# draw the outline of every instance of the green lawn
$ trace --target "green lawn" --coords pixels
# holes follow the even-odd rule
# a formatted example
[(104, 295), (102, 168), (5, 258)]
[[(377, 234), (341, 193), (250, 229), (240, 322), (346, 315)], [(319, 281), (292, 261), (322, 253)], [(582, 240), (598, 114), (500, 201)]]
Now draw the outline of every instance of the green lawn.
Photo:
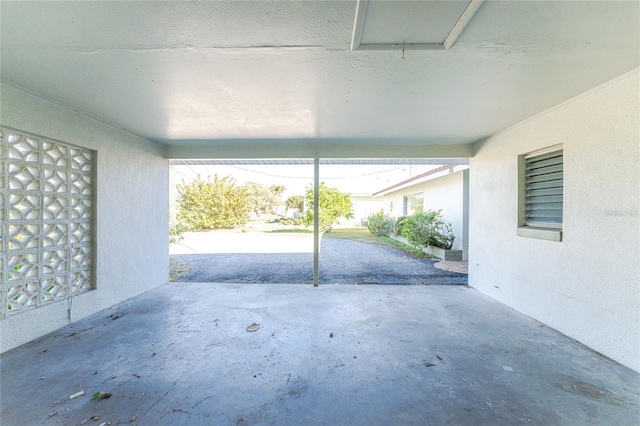
[[(433, 259), (434, 257), (425, 253), (420, 250), (402, 243), (386, 236), (373, 235), (367, 228), (339, 228), (323, 234), (323, 238), (328, 238), (343, 239), (362, 242), (375, 244), (396, 249), (418, 258)], [(288, 228), (265, 231), (271, 233), (313, 233), (311, 229), (298, 227), (299, 228)]]
[(277, 229), (265, 231), (262, 232), (273, 233), (313, 233), (313, 230), (311, 230), (307, 228), (303, 228), (297, 227), (299, 228), (291, 228)]
[(385, 236), (374, 235), (367, 228), (345, 228), (343, 229), (334, 229), (330, 232), (324, 234), (323, 238), (330, 238), (343, 239), (381, 245), (399, 250), (411, 255), (419, 258), (432, 259), (433, 257), (415, 248), (404, 244), (389, 237)]

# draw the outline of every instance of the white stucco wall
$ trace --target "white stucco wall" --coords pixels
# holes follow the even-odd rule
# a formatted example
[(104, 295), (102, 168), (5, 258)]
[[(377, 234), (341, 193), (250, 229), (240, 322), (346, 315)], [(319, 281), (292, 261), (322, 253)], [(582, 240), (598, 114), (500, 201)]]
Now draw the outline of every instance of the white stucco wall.
[[(639, 74), (637, 70), (494, 136), (476, 146), (477, 153), (471, 161), (470, 196), (470, 285), (627, 366), (640, 371), (640, 136)], [(517, 155), (558, 144), (564, 145), (564, 218), (562, 242), (555, 242), (516, 236), (517, 220)]]
[(380, 211), (383, 207), (383, 199), (374, 199), (369, 196), (351, 195), (352, 206), (352, 210), (354, 217), (351, 219), (339, 219), (338, 223), (333, 226), (336, 228), (358, 227), (362, 226), (362, 221), (367, 219), (369, 215)]
[[(35, 134), (92, 149), (97, 150), (97, 201), (94, 211), (97, 219), (96, 238), (96, 289), (74, 297), (71, 305), (65, 301), (57, 302), (0, 320), (0, 351), (3, 352), (64, 326), (166, 282), (168, 278), (168, 215), (169, 169), (167, 160), (163, 158), (163, 147), (131, 135), (26, 93), (3, 83), (1, 87), (0, 124)], [(70, 319), (67, 311), (71, 307)]]
[[(468, 168), (449, 174), (396, 191), (390, 193), (384, 196), (384, 212), (393, 217), (403, 216), (404, 206), (404, 196), (420, 193), (424, 195), (423, 204), (425, 210), (441, 210), (445, 220), (451, 222), (455, 238), (452, 250), (463, 250), (463, 259), (467, 260), (468, 244), (467, 236), (465, 232), (468, 199), (465, 198), (465, 185), (468, 185)], [(390, 202), (393, 202), (393, 211), (389, 210)]]

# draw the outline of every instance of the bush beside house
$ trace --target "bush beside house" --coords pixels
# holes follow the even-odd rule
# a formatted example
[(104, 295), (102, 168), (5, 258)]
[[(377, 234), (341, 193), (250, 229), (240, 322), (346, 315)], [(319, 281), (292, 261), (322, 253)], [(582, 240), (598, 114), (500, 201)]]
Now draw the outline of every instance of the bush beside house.
[(394, 230), (394, 226), (395, 222), (393, 218), (391, 218), (380, 211), (369, 216), (367, 222), (367, 226), (370, 232), (375, 235), (380, 235), (387, 236), (391, 234)]
[(449, 255), (444, 251), (450, 251), (454, 241), (455, 237), (452, 231), (451, 223), (445, 221), (441, 210), (428, 210), (413, 215), (394, 219), (384, 214), (382, 211), (369, 216), (368, 221), (368, 228), (371, 233), (378, 235), (387, 235), (395, 238), (400, 237), (404, 239), (411, 245), (421, 249), (429, 254), (433, 254), (446, 260), (459, 260), (459, 253)]

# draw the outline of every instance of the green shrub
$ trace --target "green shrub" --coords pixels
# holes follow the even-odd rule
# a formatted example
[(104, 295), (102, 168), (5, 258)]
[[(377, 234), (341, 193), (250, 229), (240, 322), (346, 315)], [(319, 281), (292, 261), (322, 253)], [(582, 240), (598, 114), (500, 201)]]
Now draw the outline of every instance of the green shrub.
[(294, 219), (293, 224), (299, 226), (303, 224), (303, 223), (302, 219)]
[(369, 215), (367, 226), (370, 232), (375, 235), (382, 235), (387, 236), (393, 231), (394, 225), (394, 220), (386, 215), (382, 211)]
[(401, 235), (406, 238), (413, 245), (417, 247), (422, 247), (430, 245), (446, 249), (451, 249), (455, 237), (452, 232), (451, 223), (444, 220), (441, 209), (437, 211), (429, 210), (424, 212), (415, 214), (404, 219), (401, 223)]
[(245, 188), (237, 186), (233, 178), (226, 176), (220, 178), (215, 174), (212, 182), (210, 179), (204, 180), (198, 175), (196, 180), (189, 182), (182, 181), (177, 187), (179, 197), (178, 201), (177, 220), (187, 231), (197, 231), (210, 229), (231, 228), (244, 225), (248, 222), (250, 209)]
[(407, 218), (406, 216), (401, 216), (397, 218), (396, 217), (394, 224), (393, 231), (394, 235), (401, 236), (403, 236), (402, 232), (404, 224), (404, 223)]
[(169, 232), (169, 242), (173, 244), (173, 243), (177, 243), (183, 239), (183, 233), (189, 230), (188, 227), (181, 223), (177, 221), (174, 227), (170, 227)]

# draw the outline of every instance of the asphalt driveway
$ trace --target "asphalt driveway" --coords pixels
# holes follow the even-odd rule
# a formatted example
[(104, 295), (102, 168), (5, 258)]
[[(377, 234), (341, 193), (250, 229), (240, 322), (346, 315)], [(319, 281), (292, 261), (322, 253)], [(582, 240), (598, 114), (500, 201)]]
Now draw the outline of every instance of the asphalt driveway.
[[(187, 263), (189, 270), (179, 281), (188, 282), (245, 283), (311, 283), (313, 279), (313, 237), (309, 234), (215, 231), (211, 232), (186, 234), (184, 240), (170, 249), (176, 260)], [(324, 237), (321, 242), (320, 261), (320, 284), (378, 284), (401, 285), (467, 285), (467, 275), (441, 270), (434, 267), (435, 260), (419, 259), (394, 249), (367, 243)]]

